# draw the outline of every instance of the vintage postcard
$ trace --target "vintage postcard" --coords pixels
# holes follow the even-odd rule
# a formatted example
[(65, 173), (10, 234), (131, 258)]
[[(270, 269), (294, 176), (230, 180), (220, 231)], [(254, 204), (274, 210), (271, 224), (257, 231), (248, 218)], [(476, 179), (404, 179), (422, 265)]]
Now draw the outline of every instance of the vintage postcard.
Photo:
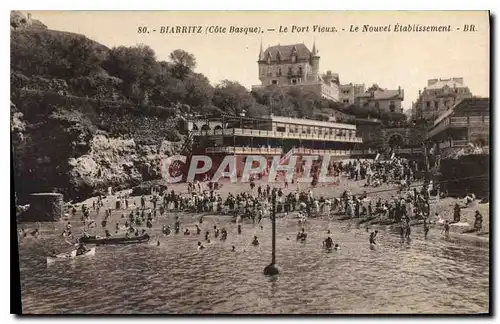
[(11, 54), (11, 132), (17, 239), (13, 242), (19, 255), (20, 314), (490, 314), (490, 15), (488, 11), (176, 11), (10, 11)]

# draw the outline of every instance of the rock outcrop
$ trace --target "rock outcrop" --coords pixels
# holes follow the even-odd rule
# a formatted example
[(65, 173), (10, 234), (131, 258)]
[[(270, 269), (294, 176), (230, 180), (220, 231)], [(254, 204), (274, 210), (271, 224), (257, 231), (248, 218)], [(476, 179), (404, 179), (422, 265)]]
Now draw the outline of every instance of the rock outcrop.
[[(85, 114), (81, 112), (58, 107), (40, 111), (20, 99), (18, 106), (11, 104), (11, 130), (12, 134), (16, 191), (22, 203), (32, 192), (58, 192), (64, 194), (65, 198), (71, 200), (81, 200), (98, 193), (105, 193), (108, 187), (123, 189), (132, 187), (143, 181), (161, 179), (161, 161), (179, 150), (182, 142), (170, 142), (166, 140), (174, 128), (174, 120), (131, 114), (124, 114), (116, 121), (116, 116), (103, 112), (99, 114)], [(115, 120), (107, 124), (104, 131), (100, 126), (110, 119)]]

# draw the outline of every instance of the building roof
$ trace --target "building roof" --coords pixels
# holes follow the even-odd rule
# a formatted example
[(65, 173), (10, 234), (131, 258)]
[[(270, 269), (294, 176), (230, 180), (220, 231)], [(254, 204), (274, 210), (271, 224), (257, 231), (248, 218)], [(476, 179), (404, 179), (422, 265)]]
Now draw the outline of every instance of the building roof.
[(294, 50), (296, 50), (297, 56), (297, 60), (303, 60), (311, 58), (311, 51), (307, 48), (305, 44), (293, 44), (289, 45), (278, 45), (269, 47), (265, 50), (264, 55), (264, 59), (265, 61), (270, 53), (271, 57), (271, 60), (275, 62), (279, 51), (281, 57), (281, 61), (286, 61), (291, 60), (291, 57)]
[(289, 124), (295, 124), (308, 126), (312, 126), (332, 128), (348, 129), (352, 130), (356, 130), (356, 126), (351, 124), (347, 124), (332, 122), (318, 121), (314, 120), (297, 118), (278, 116), (271, 116), (270, 118), (273, 122)]
[(464, 87), (463, 80), (463, 78), (451, 78), (449, 79), (434, 79), (428, 80), (428, 85), (426, 89), (440, 89), (446, 86), (451, 87), (449, 88), (460, 87)]
[(400, 91), (398, 90), (389, 90), (385, 89), (383, 90), (379, 90), (373, 91), (373, 99), (376, 100), (381, 100), (395, 98), (400, 96)]

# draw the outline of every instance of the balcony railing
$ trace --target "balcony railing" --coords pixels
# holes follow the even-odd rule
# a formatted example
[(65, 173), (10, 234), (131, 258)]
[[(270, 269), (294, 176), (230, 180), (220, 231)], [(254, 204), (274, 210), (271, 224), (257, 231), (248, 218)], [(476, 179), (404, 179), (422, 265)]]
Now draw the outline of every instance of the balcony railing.
[(423, 148), (398, 148), (400, 149), (396, 149), (395, 152), (397, 154), (420, 154), (424, 153), (424, 152)]
[(450, 148), (458, 148), (467, 146), (469, 142), (468, 140), (454, 140), (450, 141), (447, 141), (439, 144), (439, 148), (441, 149)]
[(228, 147), (209, 147), (205, 149), (205, 153), (215, 153), (238, 154), (265, 154), (282, 155), (282, 148), (274, 148), (264, 147), (260, 148), (248, 147), (234, 147), (230, 146)]
[(267, 130), (248, 129), (236, 128), (226, 129), (202, 130), (192, 131), (194, 136), (245, 136), (266, 137), (279, 138), (312, 140), (325, 141), (349, 142), (354, 143), (362, 143), (362, 138), (354, 136), (342, 136), (326, 134), (326, 135), (286, 132), (282, 132)]
[[(282, 148), (274, 148), (264, 147), (260, 148), (248, 147), (236, 147), (231, 146), (227, 147), (209, 147), (205, 149), (205, 153), (214, 153), (237, 154), (256, 154), (279, 155), (283, 154)], [(374, 154), (377, 152), (370, 150), (331, 150), (321, 149), (299, 148), (293, 148), (293, 154), (304, 155), (313, 155), (322, 156), (326, 155), (335, 156), (346, 156), (357, 155)]]
[(436, 127), (429, 131), (426, 137), (428, 139), (445, 130), (448, 128), (458, 127), (471, 127), (488, 126), (490, 121), (489, 116), (473, 116), (469, 117), (449, 117), (442, 120)]

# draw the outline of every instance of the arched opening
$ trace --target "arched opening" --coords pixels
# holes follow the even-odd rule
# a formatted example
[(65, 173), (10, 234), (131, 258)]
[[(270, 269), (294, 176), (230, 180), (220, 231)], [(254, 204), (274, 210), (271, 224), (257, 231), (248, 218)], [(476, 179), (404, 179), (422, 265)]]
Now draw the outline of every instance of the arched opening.
[(199, 130), (197, 125), (195, 124), (193, 124), (192, 129), (194, 131), (198, 131)]
[(201, 128), (202, 131), (206, 131), (210, 130), (210, 128), (208, 124), (204, 124)]
[(219, 130), (223, 128), (219, 125), (216, 125), (214, 128), (214, 130)]
[(388, 146), (391, 148), (400, 148), (404, 146), (404, 140), (402, 136), (398, 134), (394, 134), (390, 136), (388, 142)]

